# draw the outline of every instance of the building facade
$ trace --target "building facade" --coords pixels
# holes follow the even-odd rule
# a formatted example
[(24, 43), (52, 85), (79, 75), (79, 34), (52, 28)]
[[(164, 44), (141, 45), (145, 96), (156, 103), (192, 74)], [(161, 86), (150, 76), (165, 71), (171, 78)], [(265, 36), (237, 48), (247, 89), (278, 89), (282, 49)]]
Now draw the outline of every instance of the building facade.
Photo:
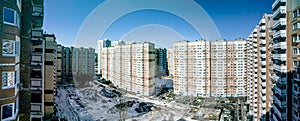
[[(103, 40), (98, 40), (98, 72), (97, 70), (98, 74), (102, 74), (102, 69), (101, 71), (102, 64), (101, 66), (102, 62), (102, 56), (101, 58), (102, 52), (102, 48), (110, 47), (112, 43), (110, 40), (107, 39)], [(114, 43), (117, 44), (119, 43)]]
[(119, 45), (111, 47), (103, 48), (101, 57), (102, 57), (102, 65), (101, 69), (103, 70), (102, 76), (104, 79), (112, 81), (116, 87), (120, 88), (126, 91), (135, 93), (138, 95), (143, 95), (148, 96), (153, 95), (155, 90), (154, 80), (156, 65), (156, 51), (153, 43), (146, 42), (140, 43), (136, 43), (128, 43), (124, 45)]
[(167, 54), (167, 49), (165, 48), (156, 48), (156, 53), (157, 57), (156, 55), (157, 68), (156, 73), (156, 77), (167, 76), (168, 74), (168, 69)]
[(169, 76), (173, 76), (174, 68), (173, 63), (174, 65), (174, 58), (173, 53), (174, 55), (174, 51), (171, 47), (170, 49), (167, 49), (167, 56), (168, 70), (168, 74)]
[(72, 76), (76, 87), (82, 87), (87, 86), (89, 82), (93, 81), (94, 77), (95, 77), (94, 62), (95, 49), (91, 48), (86, 48), (80, 47), (82, 48), (72, 48), (72, 68)]
[(20, 84), (20, 77), (19, 79), (20, 71), (20, 44), (21, 32), (20, 17), (22, 13), (22, 5), (19, 0), (13, 1), (1, 1), (0, 8), (0, 43), (1, 47), (0, 56), (0, 71), (1, 77), (0, 75), (1, 80), (0, 85), (1, 85), (0, 92), (0, 120), (7, 121), (14, 120), (18, 119), (19, 115), (19, 110), (20, 91), (18, 87)]
[(274, 120), (289, 120), (287, 113), (289, 109), (288, 106), (288, 98), (287, 98), (290, 92), (287, 91), (289, 83), (287, 71), (288, 64), (287, 61), (287, 30), (286, 32), (287, 26), (288, 25), (283, 22), (287, 22), (286, 9), (286, 0), (275, 0), (272, 6), (272, 8), (274, 12), (272, 16), (274, 23), (272, 28), (274, 33), (272, 37), (273, 38), (273, 42), (270, 47), (271, 49), (272, 47), (272, 60), (274, 64), (273, 65), (271, 69), (275, 72), (274, 73), (271, 77), (274, 81), (274, 85), (273, 90), (274, 94), (273, 96), (274, 100), (273, 107), (273, 111), (271, 118)]
[[(287, 31), (287, 38), (288, 36), (287, 43), (288, 53), (290, 52), (290, 56), (289, 53), (287, 56), (292, 58), (289, 58), (288, 62), (290, 62), (288, 65), (288, 72), (291, 72), (290, 76), (291, 80), (291, 88), (292, 95), (287, 99), (289, 100), (290, 98), (292, 106), (290, 112), (292, 116), (293, 117), (291, 117), (293, 121), (299, 121), (300, 119), (300, 65), (300, 43), (300, 18), (300, 1), (294, 0), (287, 0), (287, 26), (288, 24)], [(290, 68), (289, 66), (290, 63)]]
[(271, 54), (271, 48), (268, 46), (273, 42), (271, 38), (272, 34), (273, 34), (271, 29), (273, 24), (272, 15), (270, 14), (265, 14), (259, 22), (258, 24), (250, 35), (247, 41), (247, 64), (248, 62), (247, 69), (247, 86), (248, 94), (247, 92), (248, 100), (250, 104), (250, 111), (253, 116), (254, 120), (270, 120), (271, 107), (273, 100), (272, 96), (273, 94), (272, 90), (273, 82), (270, 77), (274, 74), (270, 67), (273, 65), (271, 59), (270, 60)]
[(174, 86), (174, 93), (181, 95), (187, 95), (205, 97), (233, 97), (246, 96), (246, 60), (246, 41), (242, 40), (230, 41), (225, 41), (221, 40), (212, 42), (203, 40), (199, 40), (195, 42), (183, 41), (174, 43), (173, 50), (173, 67), (173, 72)]

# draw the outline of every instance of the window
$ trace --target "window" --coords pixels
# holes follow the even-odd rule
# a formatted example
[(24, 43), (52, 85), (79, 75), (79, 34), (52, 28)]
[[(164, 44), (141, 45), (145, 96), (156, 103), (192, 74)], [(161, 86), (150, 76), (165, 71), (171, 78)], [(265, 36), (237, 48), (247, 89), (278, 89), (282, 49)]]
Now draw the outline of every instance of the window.
[(14, 25), (19, 27), (20, 25), (20, 17), (17, 12), (11, 9), (7, 8), (3, 8), (3, 21), (5, 24), (9, 24)]
[(2, 43), (2, 55), (5, 56), (15, 56), (19, 54), (19, 42), (11, 40), (8, 40), (4, 39)]
[(2, 89), (10, 88), (14, 87), (14, 72), (2, 72)]
[(10, 104), (2, 105), (1, 108), (1, 114), (2, 120), (12, 118), (14, 116), (13, 111), (13, 105), (15, 104), (11, 103)]

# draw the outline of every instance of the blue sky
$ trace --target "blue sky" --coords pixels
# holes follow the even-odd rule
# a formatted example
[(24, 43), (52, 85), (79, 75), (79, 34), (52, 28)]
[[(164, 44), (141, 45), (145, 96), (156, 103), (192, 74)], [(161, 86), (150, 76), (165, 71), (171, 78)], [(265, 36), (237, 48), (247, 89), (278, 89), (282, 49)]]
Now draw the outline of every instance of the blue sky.
[[(195, 0), (208, 14), (214, 22), (220, 33), (221, 37), (227, 40), (231, 40), (239, 38), (247, 38), (250, 33), (261, 18), (264, 13), (271, 13), (271, 6), (274, 0)], [(145, 38), (148, 39), (155, 39), (164, 37), (172, 39), (171, 34), (168, 35), (171, 31), (166, 32), (158, 36), (160, 30), (167, 30), (165, 26), (174, 28), (176, 32), (182, 35), (184, 39), (195, 40), (200, 38), (196, 31), (179, 17), (174, 15), (157, 11), (143, 11), (143, 13), (135, 12), (129, 15), (123, 17), (117, 21), (109, 28), (103, 36), (103, 38), (120, 39), (120, 38), (132, 40)], [(47, 33), (53, 33), (56, 35), (58, 43), (68, 46), (74, 45), (77, 34), (86, 17), (100, 4), (104, 1), (102, 0), (45, 0), (45, 9), (44, 28)], [(143, 33), (151, 32), (154, 36), (146, 38), (146, 36), (139, 36), (142, 30), (146, 31)], [(153, 26), (154, 27), (145, 26), (144, 30), (142, 24), (150, 24), (165, 25), (163, 26)], [(134, 27), (141, 26), (133, 30), (129, 26)], [(160, 18), (161, 19), (150, 20), (154, 17)], [(126, 26), (121, 23), (127, 22)], [(196, 13), (190, 13), (197, 15), (197, 11)], [(106, 19), (104, 15), (102, 19)], [(129, 36), (125, 36), (126, 32)], [(180, 36), (172, 36), (176, 38)]]

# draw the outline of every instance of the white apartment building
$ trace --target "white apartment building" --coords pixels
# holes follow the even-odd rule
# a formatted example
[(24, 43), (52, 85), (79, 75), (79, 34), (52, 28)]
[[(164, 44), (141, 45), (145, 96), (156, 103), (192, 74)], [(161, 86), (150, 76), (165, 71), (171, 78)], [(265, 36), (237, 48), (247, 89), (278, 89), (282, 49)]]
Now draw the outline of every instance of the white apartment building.
[(173, 57), (174, 50), (172, 49), (167, 49), (167, 60), (168, 66), (169, 76), (173, 76), (173, 72), (174, 68), (173, 63), (174, 65), (174, 55)]
[(111, 47), (103, 48), (101, 56), (102, 58), (102, 77), (113, 82), (117, 87), (125, 90), (131, 92), (141, 95), (149, 96), (154, 94), (154, 80), (156, 65), (156, 60), (155, 62), (156, 57), (154, 43), (144, 42), (142, 43), (130, 43), (118, 45)]
[(272, 61), (270, 60), (271, 52), (269, 48), (270, 43), (272, 43), (272, 39), (268, 37), (273, 34), (271, 28), (273, 24), (272, 15), (266, 13), (259, 22), (258, 24), (250, 35), (247, 41), (248, 61), (248, 75), (247, 79), (248, 85), (248, 101), (250, 104), (250, 111), (256, 121), (259, 120), (269, 120), (267, 115), (269, 115), (271, 111), (271, 104), (273, 100), (272, 97), (273, 94), (272, 89), (273, 85), (270, 76), (274, 73), (270, 70), (272, 65)]
[(222, 40), (213, 42), (202, 40), (200, 40), (195, 42), (183, 41), (175, 43), (174, 42), (173, 51), (174, 64), (169, 66), (173, 66), (173, 72), (169, 71), (173, 74), (174, 84), (174, 93), (181, 95), (188, 95), (204, 97), (229, 97), (246, 96), (246, 51), (246, 41), (241, 40), (231, 41), (222, 41)]
[(98, 69), (97, 67), (98, 71), (97, 70), (98, 74), (102, 74), (102, 69), (101, 71), (102, 64), (101, 66), (102, 62), (102, 56), (101, 58), (102, 53), (102, 49), (108, 47), (112, 46), (111, 45), (111, 41), (108, 39), (104, 39), (106, 40), (98, 40)]

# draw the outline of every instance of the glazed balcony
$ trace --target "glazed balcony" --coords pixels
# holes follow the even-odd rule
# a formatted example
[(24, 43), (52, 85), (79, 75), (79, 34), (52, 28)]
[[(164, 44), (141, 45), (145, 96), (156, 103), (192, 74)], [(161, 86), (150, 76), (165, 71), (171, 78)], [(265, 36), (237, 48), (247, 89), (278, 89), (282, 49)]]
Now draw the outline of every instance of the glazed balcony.
[(287, 58), (286, 54), (273, 54), (273, 59), (281, 60), (285, 61), (283, 60), (287, 60)]
[(286, 2), (286, 0), (276, 0), (272, 5), (272, 9), (274, 10), (275, 9), (279, 6)]
[(282, 37), (282, 38), (286, 37), (286, 30), (280, 30), (276, 32), (275, 32), (273, 36), (273, 38), (277, 38)]
[(286, 7), (284, 6), (280, 6), (273, 14), (273, 16), (272, 14), (273, 19), (277, 19), (279, 17), (283, 14), (286, 14)]
[(285, 18), (281, 18), (276, 21), (274, 23), (272, 27), (274, 29), (278, 28), (282, 26), (286, 26), (286, 19)]

